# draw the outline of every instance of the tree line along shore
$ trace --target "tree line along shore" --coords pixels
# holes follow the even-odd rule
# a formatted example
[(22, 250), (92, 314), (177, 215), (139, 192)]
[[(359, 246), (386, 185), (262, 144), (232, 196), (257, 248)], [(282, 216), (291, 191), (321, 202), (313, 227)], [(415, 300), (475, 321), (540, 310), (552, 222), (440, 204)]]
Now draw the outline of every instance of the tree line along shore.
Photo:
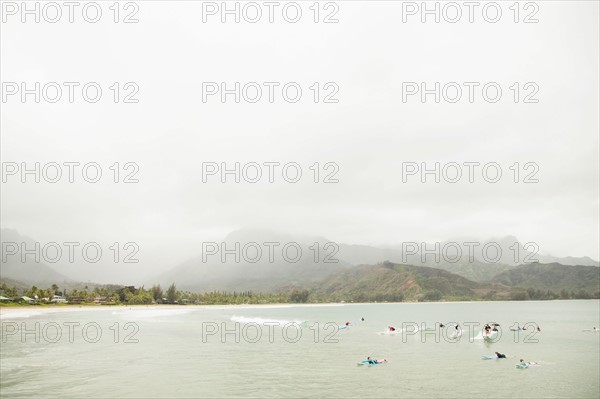
[(362, 293), (346, 295), (325, 295), (305, 289), (294, 289), (272, 293), (265, 293), (248, 291), (236, 292), (212, 291), (214, 292), (196, 293), (177, 289), (176, 285), (172, 284), (164, 291), (160, 285), (155, 285), (149, 288), (129, 286), (98, 286), (93, 288), (71, 289), (61, 288), (56, 284), (44, 289), (33, 286), (26, 290), (19, 290), (15, 287), (7, 287), (4, 282), (0, 287), (0, 306), (33, 306), (62, 305), (66, 306), (79, 305), (143, 305), (160, 304), (197, 305), (252, 304), (317, 303), (346, 302), (350, 303), (379, 302), (423, 302), (456, 301), (515, 300), (519, 301), (536, 300), (579, 299), (600, 299), (600, 293), (592, 295), (585, 291), (578, 292), (562, 290), (557, 293), (550, 290), (544, 291), (532, 288), (514, 291), (511, 296), (495, 297), (485, 295), (478, 298), (442, 295), (439, 291), (430, 291), (418, 299), (405, 297), (399, 294), (390, 294), (369, 295)]

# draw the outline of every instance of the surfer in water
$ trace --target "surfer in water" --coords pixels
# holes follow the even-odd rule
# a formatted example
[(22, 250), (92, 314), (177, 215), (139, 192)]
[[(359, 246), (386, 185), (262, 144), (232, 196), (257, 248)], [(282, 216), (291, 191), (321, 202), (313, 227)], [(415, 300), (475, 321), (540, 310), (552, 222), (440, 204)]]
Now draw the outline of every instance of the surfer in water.
[(367, 357), (367, 360), (362, 362), (364, 362), (370, 364), (378, 364), (387, 363), (387, 360), (385, 359), (372, 359), (369, 357)]
[(486, 324), (484, 328), (485, 334), (487, 336), (491, 335), (490, 334), (490, 332), (491, 328), (489, 324)]
[(504, 354), (498, 353), (500, 352), (495, 352), (495, 353), (498, 359), (499, 358), (506, 358), (506, 355)]
[(461, 328), (459, 324), (457, 322), (455, 326), (455, 332), (449, 337), (452, 338), (459, 338), (462, 334)]
[(392, 326), (388, 326), (389, 333), (390, 332), (395, 332), (396, 330), (396, 328)]

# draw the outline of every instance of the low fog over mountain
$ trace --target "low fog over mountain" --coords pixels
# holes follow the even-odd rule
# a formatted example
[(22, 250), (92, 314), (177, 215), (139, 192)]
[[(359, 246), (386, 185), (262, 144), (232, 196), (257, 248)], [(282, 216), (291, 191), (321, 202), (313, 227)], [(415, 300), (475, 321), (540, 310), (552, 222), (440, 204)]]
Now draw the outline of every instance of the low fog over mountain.
[(97, 265), (81, 261), (70, 263), (64, 256), (56, 263), (44, 262), (43, 255), (38, 263), (33, 254), (26, 255), (23, 263), (20, 248), (16, 254), (11, 243), (25, 243), (27, 249), (35, 248), (35, 240), (10, 229), (2, 229), (3, 254), (2, 259), (2, 277), (30, 283), (42, 284), (66, 280), (119, 283), (124, 284), (147, 284), (160, 283), (164, 285), (175, 282), (183, 289), (206, 291), (215, 290), (271, 290), (290, 285), (301, 285), (315, 282), (327, 276), (358, 265), (372, 265), (388, 261), (396, 263), (438, 268), (460, 275), (474, 281), (488, 281), (500, 273), (510, 270), (517, 265), (531, 263), (558, 263), (564, 265), (600, 266), (598, 262), (588, 257), (569, 257), (561, 258), (538, 253), (531, 243), (520, 243), (516, 237), (510, 236), (478, 242), (473, 240), (449, 240), (438, 243), (408, 242), (394, 246), (347, 245), (316, 235), (301, 235), (262, 229), (244, 229), (233, 231), (222, 239), (199, 242), (197, 246), (197, 256), (177, 265), (165, 265), (160, 274), (141, 274), (133, 279), (125, 273), (119, 274), (119, 264), (109, 264), (109, 269), (99, 269)]

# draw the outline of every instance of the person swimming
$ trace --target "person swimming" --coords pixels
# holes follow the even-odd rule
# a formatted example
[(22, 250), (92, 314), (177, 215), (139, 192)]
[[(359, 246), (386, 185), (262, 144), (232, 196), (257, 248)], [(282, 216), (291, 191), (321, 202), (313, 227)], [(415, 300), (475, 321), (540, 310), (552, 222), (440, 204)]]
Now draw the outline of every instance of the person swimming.
[(393, 332), (396, 331), (396, 328), (392, 326), (388, 326), (388, 328), (389, 332)]
[(501, 359), (499, 358), (506, 358), (506, 355), (504, 354), (498, 353), (500, 352), (495, 352), (495, 353), (497, 357), (497, 358)]

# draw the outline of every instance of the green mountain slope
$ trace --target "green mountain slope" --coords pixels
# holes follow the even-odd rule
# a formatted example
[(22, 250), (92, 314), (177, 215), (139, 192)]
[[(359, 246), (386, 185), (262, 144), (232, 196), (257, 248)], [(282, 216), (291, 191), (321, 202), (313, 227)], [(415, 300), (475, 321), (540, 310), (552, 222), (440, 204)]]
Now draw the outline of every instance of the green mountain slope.
[(380, 301), (403, 301), (470, 300), (543, 299), (600, 297), (600, 269), (594, 266), (566, 266), (558, 264), (529, 264), (516, 267), (509, 266), (509, 270), (503, 271), (488, 282), (477, 282), (444, 270), (422, 266), (414, 266), (384, 262), (378, 265), (360, 266), (339, 272), (327, 277), (313, 288), (311, 295), (315, 298), (322, 300), (363, 302)]
[(495, 287), (490, 284), (474, 282), (463, 277), (443, 270), (427, 267), (396, 264), (385, 262), (381, 264), (370, 266), (360, 266), (337, 273), (324, 279), (313, 291), (315, 296), (329, 297), (333, 300), (340, 300), (360, 302), (367, 301), (438, 300), (443, 298), (466, 299), (476, 299), (495, 289), (499, 291), (502, 287)]
[(557, 292), (561, 290), (574, 291), (583, 290), (591, 294), (600, 291), (600, 268), (593, 266), (565, 266), (557, 263), (547, 264), (534, 264), (536, 263), (519, 266), (499, 274), (492, 279), (492, 282), (509, 286), (547, 290), (551, 290)]

